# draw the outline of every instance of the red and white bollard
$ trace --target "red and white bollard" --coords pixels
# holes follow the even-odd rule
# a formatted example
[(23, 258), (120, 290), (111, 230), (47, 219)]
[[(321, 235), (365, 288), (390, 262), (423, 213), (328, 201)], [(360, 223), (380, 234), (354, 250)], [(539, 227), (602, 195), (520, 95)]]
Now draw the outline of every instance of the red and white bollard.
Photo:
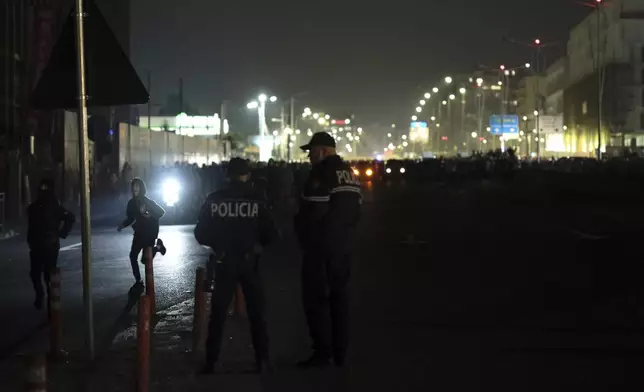
[(195, 294), (194, 308), (193, 321), (193, 352), (197, 353), (200, 348), (204, 333), (204, 320), (206, 312), (205, 305), (206, 301), (205, 294), (205, 285), (206, 271), (202, 266), (196, 269)]
[(145, 280), (146, 294), (149, 298), (150, 304), (150, 310), (151, 314), (155, 314), (156, 312), (155, 287), (154, 284), (153, 259), (152, 254), (153, 256), (152, 247), (144, 248), (144, 257), (146, 261), (145, 268)]
[(136, 386), (136, 392), (148, 392), (149, 388), (150, 370), (150, 336), (151, 330), (151, 299), (146, 295), (139, 297), (137, 336), (137, 363)]

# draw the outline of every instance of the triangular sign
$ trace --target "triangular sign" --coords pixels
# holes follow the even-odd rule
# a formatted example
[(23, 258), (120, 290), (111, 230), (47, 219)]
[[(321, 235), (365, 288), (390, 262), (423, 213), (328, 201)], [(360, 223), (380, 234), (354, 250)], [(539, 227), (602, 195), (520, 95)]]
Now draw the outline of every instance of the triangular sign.
[[(85, 39), (86, 83), (88, 99), (88, 106), (116, 106), (148, 103), (149, 94), (137, 74), (97, 6), (93, 0), (84, 0), (86, 17), (84, 27)], [(78, 107), (78, 67), (77, 63), (75, 9), (73, 8), (64, 24), (61, 34), (52, 52), (49, 62), (43, 72), (31, 96), (31, 103), (34, 109), (70, 109)]]

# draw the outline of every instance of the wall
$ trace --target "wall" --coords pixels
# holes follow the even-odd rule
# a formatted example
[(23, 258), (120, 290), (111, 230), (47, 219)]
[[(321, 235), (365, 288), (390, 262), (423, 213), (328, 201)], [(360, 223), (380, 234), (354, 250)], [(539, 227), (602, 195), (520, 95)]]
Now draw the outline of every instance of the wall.
[[(118, 133), (118, 166), (121, 170), (126, 161), (133, 167), (133, 175), (145, 178), (149, 172), (151, 166), (171, 165), (177, 162), (195, 163), (199, 165), (221, 161), (224, 154), (224, 145), (222, 141), (213, 138), (181, 136), (170, 132), (156, 131), (120, 123)], [(231, 150), (228, 142), (227, 142), (227, 151)]]

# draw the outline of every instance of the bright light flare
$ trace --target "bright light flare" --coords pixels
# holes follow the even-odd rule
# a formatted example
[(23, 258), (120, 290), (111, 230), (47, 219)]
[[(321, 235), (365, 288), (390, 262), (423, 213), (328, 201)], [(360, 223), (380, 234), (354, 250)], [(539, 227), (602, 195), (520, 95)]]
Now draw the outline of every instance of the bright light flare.
[(407, 171), (406, 170), (403, 166), (401, 169), (400, 167), (400, 173), (403, 174)]
[(367, 169), (365, 173), (368, 177), (370, 177), (374, 174), (373, 173), (372, 169)]
[(172, 207), (179, 201), (180, 185), (176, 179), (172, 178), (167, 180), (162, 184), (163, 201), (167, 206)]
[(258, 107), (259, 106), (257, 101), (252, 101), (247, 104), (247, 108), (250, 109), (257, 109)]
[(277, 101), (277, 97), (275, 96), (271, 96), (270, 98), (270, 102), (274, 102), (273, 103)]
[(263, 103), (267, 101), (268, 98), (266, 94), (260, 94), (258, 98), (259, 100), (259, 102)]

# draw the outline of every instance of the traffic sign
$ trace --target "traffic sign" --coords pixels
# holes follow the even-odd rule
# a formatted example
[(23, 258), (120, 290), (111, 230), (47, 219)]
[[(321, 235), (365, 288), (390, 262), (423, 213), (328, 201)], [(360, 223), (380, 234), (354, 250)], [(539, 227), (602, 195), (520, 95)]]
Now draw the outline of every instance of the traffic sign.
[(519, 119), (518, 115), (492, 115), (490, 118), (490, 132), (494, 135), (499, 135), (508, 133), (511, 134), (518, 134), (519, 130)]
[[(99, 9), (93, 0), (84, 0), (86, 13), (85, 18), (85, 42), (86, 78), (88, 101), (88, 106), (115, 106), (148, 103), (149, 94), (117, 40)], [(60, 36), (53, 50), (50, 58), (31, 96), (31, 103), (34, 109), (76, 109), (79, 103), (78, 96), (78, 69), (76, 43), (75, 11), (72, 9), (64, 25)]]

